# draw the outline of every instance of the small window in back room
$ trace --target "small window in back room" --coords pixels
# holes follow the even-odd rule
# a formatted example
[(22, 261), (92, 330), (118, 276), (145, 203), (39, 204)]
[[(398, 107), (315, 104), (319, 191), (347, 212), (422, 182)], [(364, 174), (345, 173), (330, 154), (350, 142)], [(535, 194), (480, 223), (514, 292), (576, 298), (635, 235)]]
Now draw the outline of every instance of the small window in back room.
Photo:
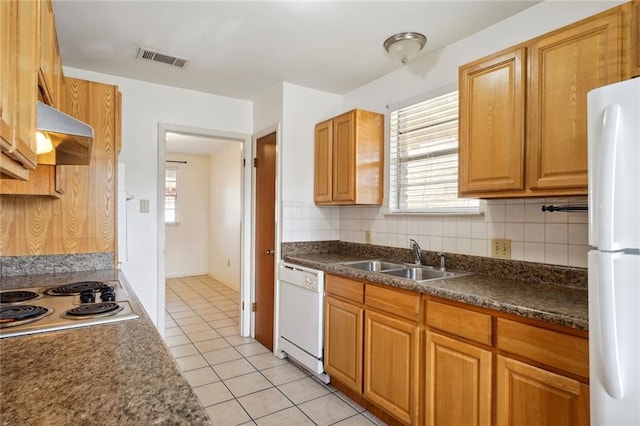
[(177, 168), (167, 168), (165, 174), (165, 224), (178, 224), (177, 204), (178, 190), (177, 186), (178, 176), (178, 172)]
[(423, 213), (446, 214), (479, 213), (479, 200), (458, 198), (458, 92), (454, 91), (425, 101), (392, 111), (390, 115), (390, 211), (398, 213)]

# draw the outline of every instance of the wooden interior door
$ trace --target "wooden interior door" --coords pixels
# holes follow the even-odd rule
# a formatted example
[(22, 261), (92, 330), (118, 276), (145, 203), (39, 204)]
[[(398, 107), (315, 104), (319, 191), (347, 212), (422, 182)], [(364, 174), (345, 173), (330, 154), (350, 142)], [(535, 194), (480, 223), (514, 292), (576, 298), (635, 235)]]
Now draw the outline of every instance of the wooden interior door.
[(275, 195), (276, 173), (276, 132), (257, 139), (255, 167), (256, 171), (255, 250), (255, 303), (254, 307), (255, 313), (255, 339), (273, 351), (274, 324), (274, 294), (275, 250)]

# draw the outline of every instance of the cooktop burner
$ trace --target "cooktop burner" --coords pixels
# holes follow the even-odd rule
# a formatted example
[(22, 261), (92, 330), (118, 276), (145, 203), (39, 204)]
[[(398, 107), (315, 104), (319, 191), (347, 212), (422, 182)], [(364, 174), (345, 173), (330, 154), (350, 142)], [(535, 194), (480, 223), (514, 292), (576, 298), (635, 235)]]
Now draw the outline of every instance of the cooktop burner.
[(112, 323), (140, 318), (133, 309), (130, 300), (129, 289), (126, 283), (118, 280), (96, 281), (66, 282), (44, 283), (40, 286), (16, 288), (0, 292), (0, 338), (14, 337), (29, 334), (63, 330), (81, 327)]
[(87, 304), (68, 310), (60, 316), (64, 318), (73, 319), (81, 319), (91, 317), (99, 317), (112, 315), (122, 310), (124, 307), (112, 302), (103, 303)]
[(0, 304), (7, 304), (23, 302), (37, 299), (42, 297), (42, 295), (32, 291), (19, 290), (15, 291), (10, 291), (0, 292)]
[(100, 291), (105, 288), (109, 287), (105, 283), (98, 281), (82, 281), (68, 284), (50, 289), (46, 291), (46, 295), (57, 296), (64, 296), (80, 294), (82, 291), (89, 290)]
[(0, 308), (0, 328), (17, 326), (27, 324), (43, 318), (53, 312), (53, 310), (45, 307), (30, 305), (13, 305)]

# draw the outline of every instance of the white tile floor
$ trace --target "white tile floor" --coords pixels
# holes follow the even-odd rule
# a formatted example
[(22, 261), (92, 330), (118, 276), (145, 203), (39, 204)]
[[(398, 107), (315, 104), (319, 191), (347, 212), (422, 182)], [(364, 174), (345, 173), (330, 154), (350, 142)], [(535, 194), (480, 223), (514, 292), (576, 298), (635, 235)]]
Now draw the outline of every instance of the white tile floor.
[(287, 360), (278, 359), (266, 348), (252, 338), (246, 338), (238, 336), (239, 293), (207, 276), (197, 276), (167, 280), (165, 340), (187, 380), (191, 385), (216, 426), (233, 425), (370, 425), (384, 423), (336, 389), (322, 383), (302, 369)]

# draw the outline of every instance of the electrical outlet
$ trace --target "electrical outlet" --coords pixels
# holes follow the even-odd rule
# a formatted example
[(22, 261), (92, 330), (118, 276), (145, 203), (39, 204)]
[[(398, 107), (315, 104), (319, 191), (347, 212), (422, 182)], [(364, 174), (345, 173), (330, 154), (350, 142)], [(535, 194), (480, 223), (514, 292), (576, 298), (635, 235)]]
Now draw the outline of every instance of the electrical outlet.
[(230, 267), (230, 260), (227, 261), (227, 266)]
[(492, 239), (492, 257), (504, 258), (511, 259), (511, 240), (507, 239)]
[(143, 213), (149, 213), (149, 200), (145, 199), (141, 199), (140, 202), (140, 212)]
[(371, 231), (367, 230), (365, 233), (365, 240), (366, 244), (371, 244), (372, 240)]

